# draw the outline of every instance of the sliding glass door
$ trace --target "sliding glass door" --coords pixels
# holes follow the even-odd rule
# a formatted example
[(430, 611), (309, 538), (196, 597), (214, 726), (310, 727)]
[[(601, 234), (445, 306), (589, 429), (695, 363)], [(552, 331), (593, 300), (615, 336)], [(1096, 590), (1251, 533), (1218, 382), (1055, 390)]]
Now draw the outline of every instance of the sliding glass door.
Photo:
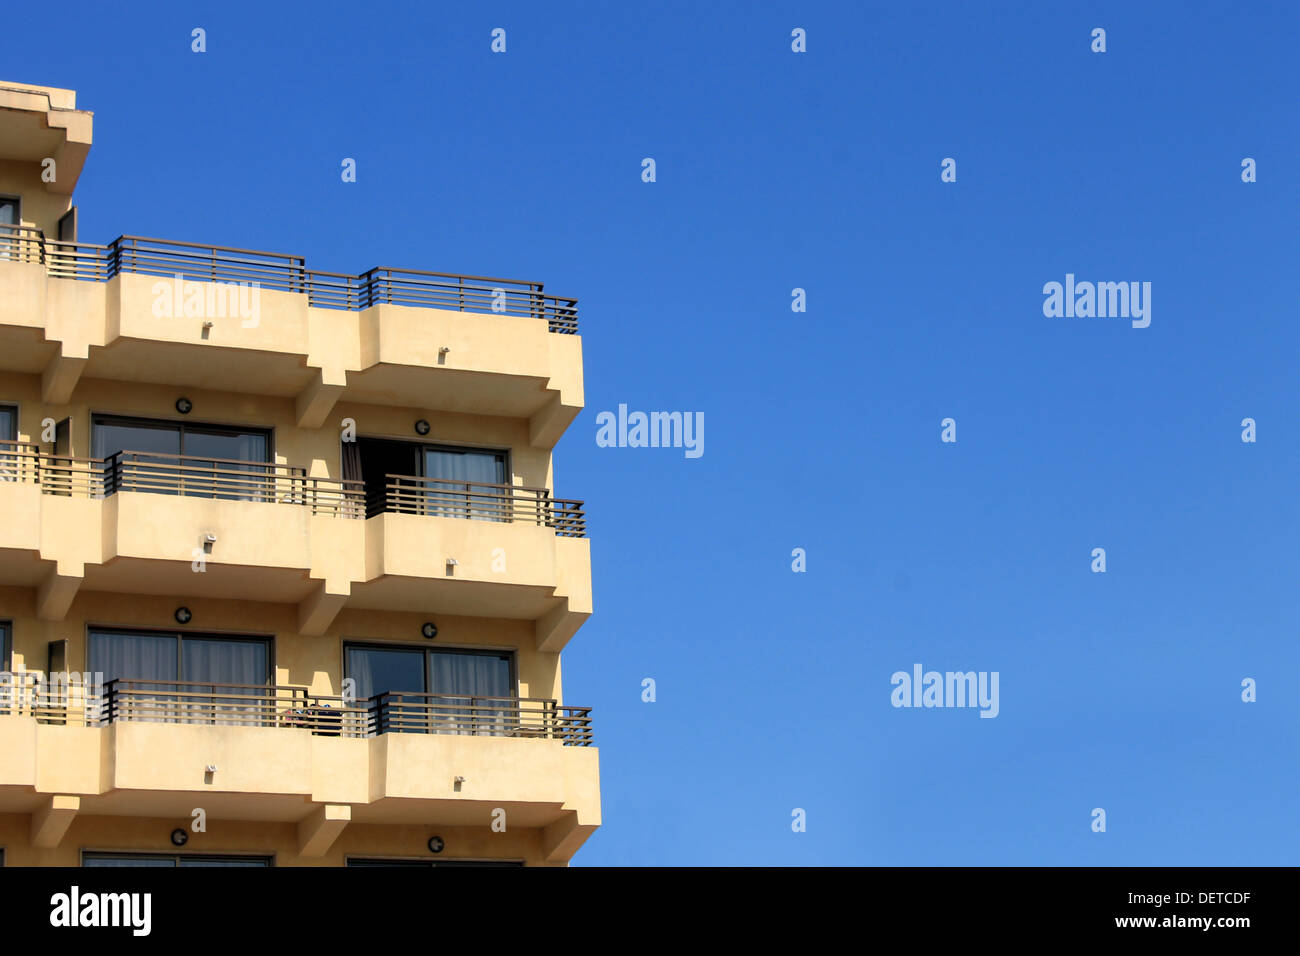
[(105, 716), (117, 719), (255, 726), (273, 722), (270, 683), (270, 642), (266, 639), (111, 629), (92, 629), (89, 633), (87, 664), (89, 672), (102, 674), (104, 684), (117, 680), (112, 689), (114, 712)]
[(500, 451), (429, 445), (416, 442), (361, 437), (354, 443), (345, 443), (343, 452), (344, 478), (365, 484), (368, 518), (384, 511), (487, 520), (509, 521), (513, 516), (513, 499), (507, 487), (511, 482), (507, 452)]
[[(20, 464), (16, 453), (16, 449), (9, 445), (0, 444), (0, 481), (17, 481), (21, 472)], [(17, 441), (17, 410), (10, 406), (0, 405), (0, 443)]]
[(503, 735), (511, 725), (510, 719), (517, 716), (501, 698), (514, 697), (513, 662), (509, 655), (448, 652), (431, 652), (429, 656), (430, 683), (438, 697), (433, 711), (435, 720), (440, 721), (450, 732)]
[(355, 680), (358, 700), (373, 699), (375, 732), (452, 733), (502, 735), (514, 726), (516, 690), (512, 652), (461, 651), (355, 644), (345, 647), (346, 676)]
[(509, 484), (506, 467), (506, 455), (497, 452), (441, 447), (425, 447), (422, 454), (423, 476), (429, 480), (430, 513), (481, 520), (510, 521), (513, 516), (512, 509), (513, 499), (507, 495), (506, 489), (496, 486)]
[(83, 852), (82, 866), (87, 868), (96, 867), (271, 867), (271, 860), (266, 857), (228, 857), (195, 855), (111, 853), (97, 853)]
[(101, 459), (121, 455), (121, 471), (115, 477), (120, 483), (118, 490), (219, 498), (229, 500), (266, 500), (274, 498), (269, 432), (261, 430), (104, 416), (95, 416), (92, 421), (92, 456)]

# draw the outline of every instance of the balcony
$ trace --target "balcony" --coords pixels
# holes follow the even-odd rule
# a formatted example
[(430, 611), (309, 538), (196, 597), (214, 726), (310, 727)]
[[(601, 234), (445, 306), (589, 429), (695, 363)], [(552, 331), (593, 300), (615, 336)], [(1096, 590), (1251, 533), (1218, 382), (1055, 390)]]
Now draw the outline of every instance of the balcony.
[(550, 528), (561, 537), (586, 537), (586, 524), (582, 501), (556, 499), (544, 488), (426, 478), (411, 476), (387, 475), (384, 491), (369, 496), (366, 502), (366, 517), (389, 513), (501, 522), (520, 522)]
[(323, 634), (343, 607), (534, 620), (538, 648), (558, 651), (590, 613), (590, 562), (583, 502), (554, 498), (547, 489), (388, 475), (381, 491), (367, 498), (363, 483), (307, 475), (303, 469), (279, 464), (124, 451), (102, 460), (50, 455), (31, 443), (0, 442), (0, 512), (13, 516), (0, 527), (0, 579), (11, 585), (38, 588), (38, 613), (45, 619), (62, 620), (79, 589), (297, 603), (301, 634)]
[(383, 694), (362, 702), (314, 694), (304, 687), (116, 680), (101, 688), (43, 683), (37, 674), (0, 676), (0, 734), (7, 743), (0, 755), (0, 812), (37, 812), (53, 798), (75, 815), (148, 815), (188, 819), (199, 792), (213, 819), (298, 823), (303, 855), (322, 855), (329, 846), (317, 840), (320, 820), (426, 826), (432, 822), (486, 828), (496, 807), (507, 810), (511, 827), (538, 828), (547, 860), (565, 862), (599, 824), (598, 750), (593, 746), (590, 709), (530, 698), (461, 698), (416, 694)]
[(49, 725), (99, 727), (126, 721), (217, 726), (295, 729), (326, 737), (369, 738), (388, 733), (440, 734), (550, 740), (565, 746), (585, 747), (594, 745), (590, 707), (561, 706), (555, 699), (385, 692), (361, 701), (311, 693), (307, 687), (288, 685), (266, 686), (224, 683), (115, 679), (98, 688), (44, 684), (39, 673), (0, 675), (0, 716), (27, 716)]
[(356, 275), (308, 269), (300, 256), (124, 235), (106, 245), (53, 241), (32, 227), (0, 225), (0, 368), (41, 375), (45, 401), (65, 405), (82, 376), (294, 398), (299, 426), (319, 428), (339, 401), (529, 419), (531, 444), (551, 448), (582, 406), (582, 370), (576, 299), (544, 292), (543, 283), (481, 276), (378, 267)]
[(577, 299), (543, 293), (543, 283), (490, 277), (377, 267), (357, 275), (308, 270), (303, 257), (251, 250), (124, 235), (105, 245), (48, 240), (42, 231), (31, 227), (0, 224), (0, 259), (41, 264), (50, 277), (106, 282), (124, 273), (170, 278), (179, 274), (196, 281), (254, 284), (260, 289), (306, 294), (308, 306), (356, 311), (383, 304), (529, 317), (546, 321), (548, 331), (561, 334), (577, 334)]

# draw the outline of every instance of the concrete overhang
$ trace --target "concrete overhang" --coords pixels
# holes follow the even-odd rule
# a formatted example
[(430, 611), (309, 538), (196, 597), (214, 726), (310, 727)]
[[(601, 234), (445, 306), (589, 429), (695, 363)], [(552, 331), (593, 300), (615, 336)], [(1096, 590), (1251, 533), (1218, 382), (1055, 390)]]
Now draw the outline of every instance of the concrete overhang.
[(55, 159), (58, 176), (43, 185), (48, 192), (63, 195), (71, 195), (79, 178), (92, 142), (93, 113), (75, 108), (75, 91), (63, 89), (0, 81), (0, 160), (40, 163), (47, 158)]

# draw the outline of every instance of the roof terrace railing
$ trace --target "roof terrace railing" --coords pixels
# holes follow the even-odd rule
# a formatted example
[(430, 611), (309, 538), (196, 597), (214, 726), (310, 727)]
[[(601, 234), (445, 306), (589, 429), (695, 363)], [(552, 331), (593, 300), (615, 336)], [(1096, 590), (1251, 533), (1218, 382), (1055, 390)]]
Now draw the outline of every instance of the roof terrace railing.
[(304, 257), (283, 254), (128, 235), (120, 236), (107, 245), (53, 241), (33, 227), (0, 224), (0, 260), (41, 263), (52, 277), (104, 282), (124, 272), (167, 277), (180, 275), (190, 280), (252, 284), (271, 290), (306, 294), (310, 306), (354, 311), (385, 304), (529, 317), (546, 320), (550, 332), (573, 334), (577, 332), (577, 299), (545, 293), (542, 283), (491, 277), (378, 267), (357, 275), (306, 269)]

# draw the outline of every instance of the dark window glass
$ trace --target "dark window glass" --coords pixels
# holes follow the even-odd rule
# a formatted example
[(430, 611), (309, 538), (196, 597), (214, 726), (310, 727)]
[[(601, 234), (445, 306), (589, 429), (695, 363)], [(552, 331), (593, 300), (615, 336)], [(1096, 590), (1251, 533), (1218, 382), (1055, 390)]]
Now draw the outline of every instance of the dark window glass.
[(179, 455), (181, 451), (181, 436), (178, 427), (162, 424), (102, 422), (96, 421), (93, 428), (92, 455), (97, 458), (105, 458), (125, 450), (172, 455)]
[(266, 858), (225, 858), (196, 856), (198, 857), (178, 857), (178, 866), (183, 867), (267, 867), (271, 865), (271, 861)]
[[(20, 466), (20, 461), (13, 448), (0, 444), (0, 481), (16, 481), (23, 470)], [(16, 441), (17, 437), (17, 410), (9, 406), (0, 406), (0, 443)], [(0, 244), (4, 240), (0, 236)]]
[(98, 855), (84, 854), (83, 859), (83, 867), (176, 867), (176, 858), (167, 856), (127, 855)]
[(364, 700), (386, 692), (412, 692), (421, 693), (426, 691), (424, 651), (420, 649), (405, 650), (401, 649), (351, 646), (347, 648), (346, 659), (347, 676), (355, 680), (357, 699)]
[(0, 670), (9, 672), (11, 664), (10, 625), (6, 622), (0, 622)]
[(267, 867), (271, 865), (270, 859), (263, 857), (217, 857), (168, 855), (84, 853), (82, 863), (83, 867)]
[(24, 234), (16, 229), (4, 228), (8, 226), (18, 226), (20, 217), (20, 200), (15, 197), (0, 196), (0, 260), (19, 258), (23, 245), (19, 240)]
[(481, 861), (447, 860), (430, 861), (416, 860), (393, 860), (378, 858), (358, 859), (347, 859), (347, 867), (512, 867), (524, 867), (523, 861)]
[[(169, 422), (99, 417), (92, 421), (92, 455), (100, 459), (119, 454), (121, 461), (120, 471), (114, 477), (116, 490), (137, 491), (238, 500), (274, 500), (274, 467), (270, 462), (270, 437), (267, 431)], [(140, 452), (140, 456), (120, 455), (124, 452)], [(175, 456), (187, 456), (187, 460), (177, 461)]]
[(495, 699), (516, 697), (512, 653), (453, 651), (352, 645), (345, 648), (345, 676), (356, 681), (357, 700), (375, 699), (373, 705), (374, 732), (459, 733), (501, 734), (507, 731), (511, 720), (517, 720), (515, 705)]

